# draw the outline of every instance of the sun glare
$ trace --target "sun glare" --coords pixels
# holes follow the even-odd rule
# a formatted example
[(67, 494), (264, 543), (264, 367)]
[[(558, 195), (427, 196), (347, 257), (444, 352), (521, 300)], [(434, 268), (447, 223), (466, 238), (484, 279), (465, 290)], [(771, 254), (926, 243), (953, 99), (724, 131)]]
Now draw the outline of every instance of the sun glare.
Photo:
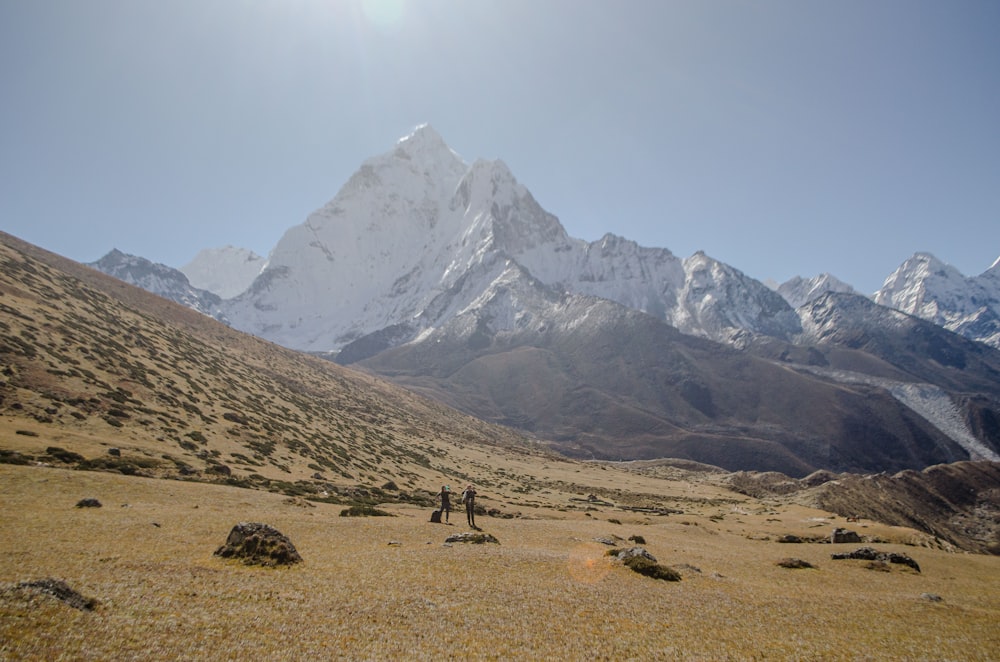
[(361, 0), (363, 16), (376, 28), (383, 31), (396, 31), (400, 26), (405, 16), (405, 5), (404, 0)]

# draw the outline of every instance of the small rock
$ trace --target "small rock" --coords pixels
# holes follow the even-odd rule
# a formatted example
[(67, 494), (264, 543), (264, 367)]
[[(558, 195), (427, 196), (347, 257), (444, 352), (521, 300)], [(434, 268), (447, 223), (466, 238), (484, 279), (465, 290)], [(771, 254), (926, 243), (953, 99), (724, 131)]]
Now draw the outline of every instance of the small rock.
[(643, 547), (639, 546), (635, 546), (630, 548), (621, 550), (616, 550), (608, 553), (610, 554), (623, 562), (636, 557), (642, 557), (656, 564), (657, 559)]
[(924, 600), (932, 602), (942, 602), (943, 598), (939, 595), (931, 593), (922, 593), (920, 597)]
[(94, 498), (84, 498), (77, 502), (75, 507), (80, 508), (98, 508), (102, 507), (102, 503), (98, 499)]
[(118, 448), (114, 448), (114, 447), (108, 449), (108, 454), (112, 456), (119, 457), (121, 456), (121, 450)]
[(777, 566), (792, 569), (811, 569), (817, 567), (807, 561), (796, 558), (784, 558), (777, 562)]
[(477, 544), (490, 543), (499, 544), (499, 540), (490, 534), (480, 533), (473, 533), (467, 532), (452, 535), (447, 537), (445, 541), (447, 543), (452, 543), (456, 542)]

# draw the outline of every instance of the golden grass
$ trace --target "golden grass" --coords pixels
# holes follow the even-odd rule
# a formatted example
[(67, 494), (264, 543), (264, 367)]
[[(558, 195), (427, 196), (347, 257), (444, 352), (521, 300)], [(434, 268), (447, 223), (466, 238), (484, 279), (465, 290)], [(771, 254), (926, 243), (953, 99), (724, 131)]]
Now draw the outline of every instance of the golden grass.
[[(530, 519), (479, 518), (478, 524), (502, 544), (444, 545), (446, 536), (466, 529), (458, 512), (451, 526), (429, 524), (425, 510), (386, 505), (397, 517), (343, 518), (340, 505), (313, 504), (279, 495), (220, 486), (37, 467), (0, 465), (0, 658), (12, 660), (205, 659), (425, 659), (460, 656), (476, 659), (876, 659), (991, 660), (1000, 652), (1000, 558), (880, 543), (877, 548), (908, 553), (922, 565), (920, 574), (894, 566), (889, 573), (870, 571), (863, 562), (830, 560), (831, 545), (774, 543), (774, 534), (830, 530), (815, 510), (746, 501), (739, 505), (694, 507), (683, 515), (645, 517), (607, 507), (586, 513), (537, 508)], [(212, 556), (239, 521), (264, 521), (289, 536), (305, 560), (298, 566), (276, 569), (253, 568)], [(680, 569), (682, 582), (662, 582), (643, 577), (608, 559), (597, 537), (642, 535), (660, 563)], [(50, 597), (10, 589), (17, 582), (54, 577), (101, 603), (92, 613), (73, 609)], [(807, 560), (818, 569), (788, 571), (775, 563), (788, 555)], [(77, 509), (73, 505), (84, 496), (101, 499), (103, 509)], [(906, 533), (870, 525), (884, 539)], [(599, 478), (609, 472), (585, 468), (585, 478)], [(663, 482), (664, 491), (691, 489), (680, 484)], [(923, 593), (939, 594), (943, 602), (921, 599)], [(551, 493), (553, 503), (570, 493)]]

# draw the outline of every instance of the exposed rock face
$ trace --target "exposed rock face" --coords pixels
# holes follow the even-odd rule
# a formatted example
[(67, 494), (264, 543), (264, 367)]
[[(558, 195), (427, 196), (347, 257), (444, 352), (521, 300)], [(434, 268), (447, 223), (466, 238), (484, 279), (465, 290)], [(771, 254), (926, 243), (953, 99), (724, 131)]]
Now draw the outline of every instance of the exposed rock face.
[(920, 568), (916, 561), (904, 554), (892, 552), (881, 552), (869, 547), (862, 547), (854, 551), (846, 553), (832, 554), (831, 558), (835, 560), (852, 559), (875, 561), (906, 565), (919, 573)]
[(266, 566), (289, 565), (303, 561), (301, 557), (290, 540), (275, 529), (266, 524), (256, 523), (238, 523), (231, 531), (224, 545), (215, 551), (215, 555), (227, 558), (240, 558), (245, 564)]

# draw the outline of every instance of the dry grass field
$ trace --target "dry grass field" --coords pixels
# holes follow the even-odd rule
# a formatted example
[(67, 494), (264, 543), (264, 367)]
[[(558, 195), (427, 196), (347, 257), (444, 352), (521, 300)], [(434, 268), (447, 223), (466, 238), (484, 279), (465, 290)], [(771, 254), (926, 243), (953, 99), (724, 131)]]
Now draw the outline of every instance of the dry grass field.
[[(991, 660), (1000, 657), (1000, 558), (911, 546), (914, 532), (871, 524), (853, 525), (880, 549), (902, 552), (919, 562), (921, 573), (902, 566), (872, 571), (864, 561), (830, 560), (831, 551), (849, 551), (858, 545), (779, 544), (778, 536), (827, 534), (837, 522), (819, 511), (741, 498), (710, 486), (661, 480), (665, 493), (700, 490), (680, 514), (648, 515), (603, 505), (577, 510), (571, 493), (550, 492), (550, 501), (566, 500), (566, 508), (536, 508), (528, 518), (479, 517), (478, 525), (501, 544), (444, 543), (448, 535), (467, 530), (462, 513), (453, 513), (450, 526), (428, 523), (427, 510), (404, 505), (386, 507), (395, 517), (340, 517), (341, 506), (234, 487), (43, 467), (0, 465), (0, 659), (11, 660), (194, 659), (198, 660), (429, 659), (435, 658), (583, 660), (608, 659)], [(213, 556), (236, 522), (266, 522), (291, 538), (304, 561), (282, 569), (251, 566)], [(680, 570), (681, 582), (660, 581), (639, 575), (606, 556), (605, 537), (626, 548), (632, 535), (641, 535), (660, 563)], [(48, 595), (16, 586), (43, 578), (57, 578), (97, 604), (92, 611), (76, 609)], [(566, 469), (579, 480), (603, 479), (617, 470)], [(817, 567), (791, 570), (776, 565), (784, 557), (800, 558)], [(86, 496), (100, 499), (102, 508), (75, 508)], [(503, 496), (484, 494), (486, 505)]]

